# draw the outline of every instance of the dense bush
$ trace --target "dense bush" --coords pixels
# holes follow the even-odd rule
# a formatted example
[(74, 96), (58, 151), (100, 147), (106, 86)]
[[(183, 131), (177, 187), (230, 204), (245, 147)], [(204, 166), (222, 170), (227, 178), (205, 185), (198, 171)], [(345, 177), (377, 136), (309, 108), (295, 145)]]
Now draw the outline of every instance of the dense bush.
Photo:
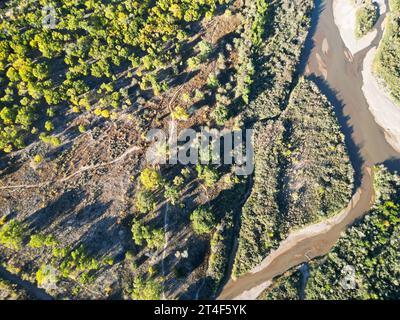
[(146, 243), (147, 247), (151, 249), (158, 249), (162, 248), (165, 242), (165, 232), (161, 229), (152, 229), (148, 226), (146, 226), (142, 223), (140, 221), (134, 220), (131, 228), (133, 240), (134, 240), (135, 244), (140, 246)]
[(136, 209), (141, 213), (147, 213), (155, 209), (156, 205), (156, 201), (154, 195), (149, 191), (140, 191), (136, 194), (135, 205)]
[(363, 4), (357, 11), (356, 14), (356, 26), (355, 30), (356, 34), (356, 37), (360, 38), (365, 35), (373, 29), (373, 27), (376, 23), (379, 17), (379, 8), (377, 4), (371, 2)]
[(242, 274), (256, 265), (282, 240), (286, 238), (289, 232), (333, 215), (337, 213), (347, 205), (352, 193), (353, 172), (344, 142), (344, 138), (331, 105), (312, 82), (302, 79), (293, 91), (287, 108), (278, 120), (265, 127), (258, 135), (255, 142), (257, 146), (255, 179), (252, 193), (243, 210), (239, 244), (234, 270), (235, 274)]
[(146, 190), (154, 190), (161, 186), (162, 180), (161, 176), (157, 170), (149, 168), (146, 168), (141, 172), (140, 177), (140, 181)]
[(133, 300), (157, 300), (161, 299), (162, 289), (163, 289), (161, 285), (157, 280), (151, 279), (145, 279), (141, 277), (138, 277), (134, 280), (132, 293), (131, 295)]
[(217, 182), (219, 178), (219, 174), (218, 173), (215, 169), (210, 166), (206, 165), (202, 165), (198, 164), (196, 167), (197, 175), (198, 173), (198, 178), (204, 181), (204, 183), (207, 187), (211, 187)]

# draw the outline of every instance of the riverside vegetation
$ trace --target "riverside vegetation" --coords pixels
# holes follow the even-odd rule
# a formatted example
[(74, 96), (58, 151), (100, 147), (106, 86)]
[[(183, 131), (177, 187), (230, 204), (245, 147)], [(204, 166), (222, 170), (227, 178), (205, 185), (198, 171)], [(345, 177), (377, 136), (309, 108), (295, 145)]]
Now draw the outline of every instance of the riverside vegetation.
[(371, 0), (363, 0), (358, 9), (356, 13), (356, 26), (355, 31), (357, 39), (362, 37), (372, 30), (377, 21), (379, 17), (379, 7), (376, 3)]
[(259, 141), (263, 141), (262, 152), (256, 163), (255, 182), (252, 194), (244, 207), (243, 212), (238, 251), (235, 263), (235, 274), (239, 275), (245, 273), (262, 261), (270, 251), (276, 248), (280, 242), (286, 238), (289, 232), (309, 224), (314, 223), (338, 213), (345, 207), (352, 195), (353, 169), (350, 163), (342, 134), (332, 106), (311, 81), (301, 79), (292, 93), (287, 108), (275, 122), (269, 124)]
[(374, 206), (367, 215), (357, 222), (344, 233), (330, 253), (326, 256), (310, 263), (310, 273), (303, 293), (301, 290), (303, 279), (300, 271), (294, 270), (276, 280), (273, 286), (266, 290), (260, 298), (265, 299), (299, 299), (302, 293), (305, 299), (315, 300), (382, 299), (399, 299), (399, 276), (400, 242), (399, 238), (400, 226), (400, 206), (398, 201), (400, 189), (400, 177), (396, 174), (389, 173), (385, 167), (381, 166), (374, 169), (375, 180), (375, 188), (377, 195), (376, 201)]
[(386, 87), (396, 101), (400, 106), (400, 85), (399, 87), (400, 79), (400, 0), (390, 0), (390, 11), (384, 36), (378, 49), (374, 64), (374, 71), (378, 78), (382, 79)]

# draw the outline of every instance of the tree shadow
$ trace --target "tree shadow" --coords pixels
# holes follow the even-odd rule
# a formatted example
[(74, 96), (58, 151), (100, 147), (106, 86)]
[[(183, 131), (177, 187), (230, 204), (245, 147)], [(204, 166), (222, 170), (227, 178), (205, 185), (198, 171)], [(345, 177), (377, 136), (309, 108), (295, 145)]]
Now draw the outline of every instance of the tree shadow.
[(40, 233), (46, 229), (52, 224), (62, 217), (69, 215), (73, 213), (75, 207), (83, 200), (84, 196), (84, 192), (79, 189), (74, 189), (65, 192), (56, 200), (44, 208), (37, 211), (33, 214), (26, 218), (23, 222), (24, 224), (28, 225), (31, 230), (36, 233)]

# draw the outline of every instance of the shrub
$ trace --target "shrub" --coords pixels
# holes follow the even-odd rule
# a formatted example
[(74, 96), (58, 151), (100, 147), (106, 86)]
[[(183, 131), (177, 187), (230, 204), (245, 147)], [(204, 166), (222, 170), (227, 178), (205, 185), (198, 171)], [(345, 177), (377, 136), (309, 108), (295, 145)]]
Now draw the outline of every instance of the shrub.
[(47, 131), (51, 131), (54, 130), (54, 126), (52, 122), (50, 121), (46, 121), (45, 124), (45, 128)]
[(203, 40), (198, 43), (198, 47), (200, 52), (199, 55), (201, 60), (204, 61), (206, 60), (212, 51), (212, 47), (211, 43), (208, 42), (204, 40)]
[(374, 64), (374, 71), (386, 84), (389, 91), (396, 102), (400, 105), (400, 47), (400, 1), (397, 0), (390, 4), (393, 11), (389, 16), (384, 36), (377, 52)]
[(38, 154), (39, 155), (35, 155), (33, 160), (35, 160), (33, 161), (37, 164), (39, 164), (43, 161), (43, 157), (42, 156)]
[(196, 167), (196, 169), (198, 174), (198, 178), (204, 180), (204, 184), (208, 187), (210, 187), (212, 186), (218, 181), (219, 177), (219, 176), (216, 170), (208, 166), (204, 166), (199, 164)]
[(176, 205), (179, 200), (180, 196), (180, 193), (176, 186), (168, 184), (168, 185), (165, 186), (165, 189), (164, 196), (168, 202), (169, 202), (173, 205)]
[(211, 74), (208, 76), (207, 83), (210, 86), (208, 87), (214, 88), (218, 87), (220, 84), (218, 78), (215, 74)]
[(222, 104), (218, 104), (214, 111), (211, 113), (212, 117), (215, 121), (217, 125), (222, 126), (225, 124), (228, 119), (229, 112), (228, 108), (224, 105)]
[(135, 244), (141, 246), (145, 241), (150, 249), (159, 249), (163, 247), (165, 240), (165, 232), (161, 229), (155, 229), (151, 230), (150, 227), (144, 225), (140, 221), (134, 220), (131, 228), (132, 234), (133, 239)]
[(35, 235), (32, 235), (28, 244), (29, 247), (34, 248), (41, 248), (45, 246), (48, 247), (55, 247), (58, 243), (54, 236), (50, 235), (46, 236), (39, 234)]
[(61, 144), (61, 140), (57, 137), (56, 136), (52, 136), (50, 139), (51, 144), (55, 147), (59, 146)]
[(179, 106), (178, 105), (172, 113), (172, 118), (176, 120), (180, 120), (185, 121), (189, 119), (189, 115), (187, 111), (183, 108)]

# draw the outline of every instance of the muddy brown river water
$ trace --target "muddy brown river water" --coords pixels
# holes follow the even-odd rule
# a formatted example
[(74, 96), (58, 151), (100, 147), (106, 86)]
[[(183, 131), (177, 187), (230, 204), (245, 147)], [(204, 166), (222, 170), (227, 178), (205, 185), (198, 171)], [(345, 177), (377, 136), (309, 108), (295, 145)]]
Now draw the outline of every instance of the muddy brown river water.
[(333, 0), (317, 1), (310, 39), (310, 43), (306, 43), (304, 67), (301, 73), (315, 81), (321, 90), (333, 104), (340, 123), (345, 134), (353, 165), (356, 171), (356, 191), (348, 207), (335, 217), (326, 221), (306, 228), (290, 235), (275, 252), (271, 253), (264, 261), (251, 272), (235, 280), (230, 280), (222, 290), (219, 299), (255, 299), (268, 285), (273, 278), (300, 264), (308, 261), (313, 258), (324, 255), (329, 252), (346, 228), (370, 209), (375, 197), (373, 185), (373, 175), (371, 169), (374, 164), (384, 163), (393, 169), (399, 169), (398, 160), (400, 156), (386, 141), (384, 131), (375, 122), (362, 91), (362, 74), (363, 62), (367, 52), (373, 47), (377, 46), (382, 38), (385, 15), (381, 16), (376, 26), (377, 34), (373, 42), (369, 47), (353, 56), (343, 43), (338, 29), (334, 22), (333, 9)]

